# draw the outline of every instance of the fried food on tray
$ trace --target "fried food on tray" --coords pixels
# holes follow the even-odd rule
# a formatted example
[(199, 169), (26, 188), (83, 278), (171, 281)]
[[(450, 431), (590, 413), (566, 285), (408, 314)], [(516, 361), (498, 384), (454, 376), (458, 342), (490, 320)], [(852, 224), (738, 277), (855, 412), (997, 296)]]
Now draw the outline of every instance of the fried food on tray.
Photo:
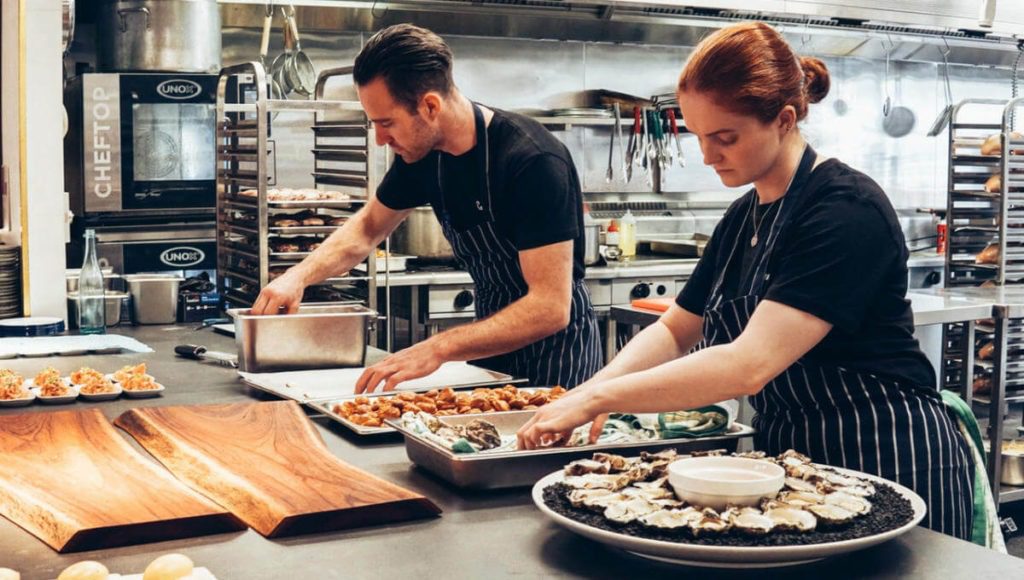
[(123, 388), (128, 391), (141, 391), (158, 389), (159, 387), (152, 377), (146, 374), (138, 374), (128, 377), (125, 381), (120, 381)]
[(0, 400), (6, 400), (23, 399), (31, 396), (31, 394), (24, 386), (24, 378), (19, 374), (9, 369), (0, 369)]
[(118, 382), (124, 383), (134, 376), (142, 375), (146, 375), (147, 370), (147, 366), (145, 362), (135, 365), (126, 365), (114, 373), (113, 374), (113, 379)]
[(90, 381), (82, 385), (80, 389), (81, 393), (92, 395), (101, 394), (112, 393), (117, 390), (113, 382), (101, 375), (98, 378), (90, 377)]
[(403, 392), (390, 396), (370, 397), (362, 396), (334, 405), (332, 411), (352, 422), (365, 427), (380, 427), (385, 419), (397, 419), (407, 412), (423, 412), (438, 416), (473, 414), (518, 410), (532, 410), (557, 399), (567, 392), (563, 387), (557, 386), (547, 390), (521, 390), (512, 385), (493, 388), (478, 388), (471, 391), (457, 392), (451, 388), (437, 389), (422, 393)]
[(97, 380), (103, 379), (103, 375), (98, 371), (89, 367), (83, 367), (71, 373), (70, 378), (72, 383), (78, 385), (85, 385)]

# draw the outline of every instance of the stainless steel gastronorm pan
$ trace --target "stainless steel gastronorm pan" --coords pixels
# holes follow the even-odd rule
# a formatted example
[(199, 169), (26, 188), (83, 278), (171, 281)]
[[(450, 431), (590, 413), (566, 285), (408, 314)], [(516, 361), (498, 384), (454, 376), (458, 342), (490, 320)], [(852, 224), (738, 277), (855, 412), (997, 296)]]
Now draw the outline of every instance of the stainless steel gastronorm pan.
[[(675, 447), (682, 454), (699, 450), (724, 449), (729, 452), (736, 451), (740, 439), (754, 435), (755, 429), (735, 422), (728, 433), (703, 438), (683, 438), (608, 445), (593, 445), (582, 447), (558, 447), (535, 450), (469, 454), (459, 454), (418, 436), (403, 427), (400, 420), (390, 420), (386, 422), (404, 435), (407, 454), (411, 461), (457, 487), (473, 489), (493, 489), (530, 486), (545, 475), (560, 469), (573, 460), (590, 457), (595, 451), (604, 451), (629, 456), (638, 455), (641, 450), (654, 451)], [(487, 414), (486, 420), (494, 424), (502, 435), (513, 434), (533, 416), (534, 410)], [(442, 421), (451, 424), (464, 424), (481, 417), (478, 415), (443, 416)]]
[(245, 372), (273, 372), (295, 370), (362, 366), (366, 355), (368, 330), (378, 313), (363, 306), (351, 304), (302, 306), (297, 314), (265, 315), (261, 316), (251, 315), (249, 309), (232, 309), (227, 313), (234, 318), (236, 345), (238, 352), (239, 370)]

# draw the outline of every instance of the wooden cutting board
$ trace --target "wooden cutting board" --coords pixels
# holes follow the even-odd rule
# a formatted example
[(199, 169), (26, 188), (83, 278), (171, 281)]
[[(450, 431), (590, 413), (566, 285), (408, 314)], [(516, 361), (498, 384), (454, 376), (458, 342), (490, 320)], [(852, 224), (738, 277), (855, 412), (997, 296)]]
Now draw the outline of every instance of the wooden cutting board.
[(295, 401), (139, 408), (123, 413), (114, 423), (130, 434), (182, 481), (226, 508), (263, 535), (271, 537), (386, 523), (438, 515), (441, 510), (426, 498), (344, 463), (329, 452), (319, 434)]
[(134, 449), (97, 409), (85, 411), (64, 411), (0, 416), (0, 513), (38, 537), (59, 552), (88, 550), (245, 529), (240, 522), (224, 509), (188, 488), (163, 469)]

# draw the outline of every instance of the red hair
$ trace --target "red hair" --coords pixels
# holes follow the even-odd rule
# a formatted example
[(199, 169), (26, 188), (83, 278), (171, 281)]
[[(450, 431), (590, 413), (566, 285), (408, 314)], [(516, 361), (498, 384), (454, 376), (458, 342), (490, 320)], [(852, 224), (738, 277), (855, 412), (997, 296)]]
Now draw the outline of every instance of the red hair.
[(830, 86), (829, 72), (822, 61), (813, 57), (799, 57), (776, 30), (763, 22), (748, 22), (720, 29), (703, 40), (696, 48), (683, 69), (678, 84), (678, 92), (694, 91), (711, 94), (728, 109), (737, 113), (756, 117), (764, 123), (774, 120), (785, 106), (792, 105), (796, 111), (798, 121), (807, 117), (808, 104), (820, 102), (828, 93)]

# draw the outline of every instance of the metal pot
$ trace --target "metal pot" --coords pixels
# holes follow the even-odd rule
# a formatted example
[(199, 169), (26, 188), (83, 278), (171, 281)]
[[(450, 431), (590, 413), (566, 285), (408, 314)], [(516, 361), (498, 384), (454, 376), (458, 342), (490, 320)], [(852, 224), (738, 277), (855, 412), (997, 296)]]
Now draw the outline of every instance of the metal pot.
[(584, 225), (585, 250), (584, 255), (584, 262), (587, 266), (597, 264), (600, 260), (600, 224)]
[(396, 228), (391, 237), (391, 245), (395, 253), (412, 255), (426, 260), (454, 260), (454, 252), (444, 235), (440, 224), (431, 207), (416, 207), (409, 215), (401, 225)]
[(98, 17), (99, 61), (102, 70), (115, 71), (157, 71), (215, 73), (221, 69), (221, 18), (217, 0), (104, 0)]

